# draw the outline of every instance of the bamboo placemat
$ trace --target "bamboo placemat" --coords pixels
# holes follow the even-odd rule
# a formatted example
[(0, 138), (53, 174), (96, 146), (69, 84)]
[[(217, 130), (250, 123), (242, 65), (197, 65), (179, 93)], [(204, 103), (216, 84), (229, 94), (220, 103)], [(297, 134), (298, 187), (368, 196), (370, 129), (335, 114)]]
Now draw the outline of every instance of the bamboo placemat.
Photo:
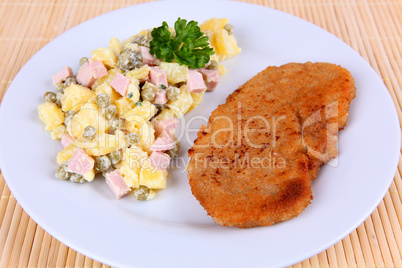
[[(252, 0), (246, 1), (274, 8), (298, 16), (327, 30), (343, 40), (364, 57), (383, 79), (397, 108), (400, 122), (402, 123), (402, 71), (402, 1), (364, 1), (329, 0), (325, 1), (309, 0)], [(70, 28), (98, 15), (123, 7), (148, 1), (124, 0), (107, 1), (47, 0), (6, 1), (2, 0), (0, 4), (0, 102), (13, 78), (28, 59), (47, 43)], [(380, 205), (365, 222), (340, 242), (315, 256), (292, 266), (297, 267), (402, 267), (402, 178), (402, 159), (400, 159), (398, 169), (390, 188)], [(84, 256), (61, 243), (52, 237), (33, 221), (22, 209), (10, 192), (0, 171), (0, 267), (109, 267)]]

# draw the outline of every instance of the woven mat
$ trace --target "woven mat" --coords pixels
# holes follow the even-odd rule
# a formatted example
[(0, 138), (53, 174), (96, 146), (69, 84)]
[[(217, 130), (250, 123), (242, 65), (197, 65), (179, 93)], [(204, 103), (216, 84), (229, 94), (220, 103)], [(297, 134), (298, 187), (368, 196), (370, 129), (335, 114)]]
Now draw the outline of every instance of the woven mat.
[[(402, 1), (342, 1), (290, 0), (283, 1), (275, 0), (251, 0), (248, 1), (280, 10), (302, 18), (315, 24), (334, 34), (348, 44), (365, 58), (383, 79), (397, 108), (400, 122), (402, 122), (402, 76)], [(72, 27), (94, 17), (112, 10), (148, 1), (125, 0), (110, 1), (46, 0), (6, 1), (2, 0), (0, 4), (0, 103), (11, 81), (26, 61), (48, 42)], [(334, 246), (292, 267), (402, 267), (402, 182), (401, 178), (402, 158), (389, 190), (381, 203), (368, 219), (348, 236)], [(0, 267), (108, 267), (75, 251), (53, 238), (32, 220), (22, 209), (12, 195), (0, 172)]]

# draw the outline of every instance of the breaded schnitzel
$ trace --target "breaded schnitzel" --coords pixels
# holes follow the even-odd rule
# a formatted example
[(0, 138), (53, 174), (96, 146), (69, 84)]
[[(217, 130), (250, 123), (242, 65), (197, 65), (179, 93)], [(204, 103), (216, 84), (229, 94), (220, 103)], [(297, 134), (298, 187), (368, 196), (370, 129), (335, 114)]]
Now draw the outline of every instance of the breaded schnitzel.
[(312, 199), (311, 182), (316, 176), (320, 165), (337, 155), (336, 145), (338, 129), (342, 129), (346, 124), (350, 102), (355, 96), (355, 89), (353, 79), (349, 72), (342, 67), (327, 63), (309, 63), (304, 64), (292, 63), (277, 67), (268, 67), (232, 93), (227, 99), (226, 103), (220, 106), (212, 113), (207, 126), (202, 126), (193, 147), (189, 150), (190, 162), (188, 166), (188, 177), (193, 194), (217, 224), (244, 228), (269, 225), (296, 217), (306, 208)]

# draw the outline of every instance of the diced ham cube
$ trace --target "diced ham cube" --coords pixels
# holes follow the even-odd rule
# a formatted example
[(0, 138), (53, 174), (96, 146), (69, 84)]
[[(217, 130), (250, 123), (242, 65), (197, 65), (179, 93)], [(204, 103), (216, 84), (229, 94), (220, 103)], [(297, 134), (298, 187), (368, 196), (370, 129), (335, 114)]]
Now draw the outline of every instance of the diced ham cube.
[(209, 92), (214, 91), (219, 82), (220, 78), (220, 75), (219, 70), (210, 70), (205, 68), (201, 68), (200, 71), (202, 74), (207, 87), (207, 92)]
[(178, 125), (178, 120), (174, 118), (168, 118), (161, 121), (155, 119), (153, 120), (153, 124), (155, 131), (155, 136), (157, 137), (162, 135), (166, 135), (173, 136), (175, 133), (176, 129)]
[(120, 171), (116, 169), (116, 170), (113, 171), (106, 174), (106, 182), (113, 192), (116, 198), (118, 199), (124, 196), (129, 193), (130, 189), (125, 182)]
[(170, 135), (162, 135), (158, 137), (152, 145), (150, 149), (152, 151), (160, 151), (160, 152), (169, 150), (174, 148), (175, 147), (175, 143), (173, 139)]
[(152, 66), (157, 64), (158, 60), (154, 56), (149, 53), (150, 49), (148, 47), (140, 46), (140, 53), (142, 54), (143, 60), (143, 65), (147, 65)]
[(93, 77), (96, 79), (97, 79), (104, 76), (108, 75), (107, 69), (106, 68), (103, 63), (104, 62), (98, 61), (92, 61), (90, 62), (89, 63), (89, 67)]
[(164, 104), (166, 103), (168, 99), (167, 98), (167, 91), (165, 90), (159, 90), (155, 95), (155, 97), (153, 101), (153, 103), (158, 104)]
[(66, 67), (54, 75), (53, 76), (53, 81), (54, 85), (56, 85), (66, 80), (68, 77), (72, 77), (73, 75), (72, 69), (68, 66)]
[(110, 82), (110, 86), (112, 87), (124, 97), (126, 95), (128, 87), (131, 81), (130, 79), (123, 75), (119, 73), (117, 73), (114, 77), (112, 81)]
[(159, 169), (166, 170), (169, 165), (171, 159), (169, 155), (165, 153), (155, 151), (150, 155), (149, 160), (152, 166)]
[(87, 62), (81, 66), (76, 78), (77, 78), (78, 83), (85, 86), (90, 87), (93, 85), (98, 78), (108, 75), (107, 70), (103, 63), (100, 61), (90, 61), (92, 62)]
[(84, 86), (89, 87), (90, 87), (94, 84), (96, 80), (93, 76), (88, 62), (87, 62), (81, 66), (79, 71), (76, 77), (78, 83), (79, 83)]
[(94, 165), (94, 159), (93, 159), (85, 153), (85, 151), (80, 148), (76, 149), (73, 155), (69, 161), (66, 170), (70, 172), (76, 173), (82, 175), (84, 175), (93, 169)]
[(73, 139), (73, 137), (72, 137), (67, 133), (63, 134), (63, 135), (61, 139), (61, 143), (64, 148), (68, 146), (72, 143)]
[(188, 70), (187, 79), (187, 89), (189, 93), (200, 93), (202, 92), (207, 88), (203, 79), (203, 77), (201, 73), (197, 71), (193, 70)]
[(151, 67), (150, 74), (150, 79), (151, 83), (160, 87), (160, 85), (164, 85), (167, 89), (168, 85), (167, 79), (165, 71), (157, 67)]

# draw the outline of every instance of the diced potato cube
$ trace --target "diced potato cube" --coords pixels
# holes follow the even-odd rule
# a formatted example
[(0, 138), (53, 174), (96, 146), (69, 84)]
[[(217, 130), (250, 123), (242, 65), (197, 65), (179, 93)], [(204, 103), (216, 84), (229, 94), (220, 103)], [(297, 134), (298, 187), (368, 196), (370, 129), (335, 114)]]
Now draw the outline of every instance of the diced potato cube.
[(124, 117), (126, 113), (127, 113), (133, 109), (135, 106), (136, 108), (136, 102), (132, 101), (130, 98), (122, 97), (120, 99), (116, 100), (114, 104), (115, 104), (117, 112), (117, 115), (120, 117)]
[(135, 78), (131, 78), (131, 81), (128, 87), (127, 91), (127, 95), (126, 95), (131, 101), (135, 102), (139, 101), (140, 97), (140, 91), (139, 84), (139, 80)]
[(166, 76), (168, 83), (172, 84), (176, 84), (181, 82), (185, 82), (187, 81), (188, 67), (185, 65), (180, 65), (177, 63), (173, 63), (161, 62), (159, 66), (162, 69), (166, 72)]
[(141, 105), (133, 107), (129, 112), (125, 113), (124, 117), (127, 121), (138, 120), (140, 120), (137, 118), (141, 118), (145, 120), (150, 120), (157, 112), (157, 110), (155, 106), (148, 101), (143, 101)]
[(55, 103), (46, 102), (41, 104), (38, 107), (38, 113), (41, 120), (46, 124), (45, 129), (45, 130), (50, 131), (61, 125), (64, 121), (64, 115), (63, 113)]
[(102, 93), (108, 94), (111, 99), (111, 104), (114, 104), (115, 101), (121, 97), (121, 95), (116, 91), (108, 84), (107, 83), (103, 83), (103, 84), (97, 87), (95, 92), (97, 96), (98, 95)]
[(140, 147), (144, 150), (148, 152), (155, 140), (155, 131), (152, 125), (148, 120), (142, 119), (142, 117), (138, 117), (136, 120), (132, 120), (127, 122), (126, 123), (125, 129), (130, 132), (136, 132), (140, 137), (140, 143), (137, 145)]
[(70, 144), (58, 153), (56, 159), (57, 163), (60, 165), (68, 161), (72, 156), (77, 148), (77, 147), (72, 144)]
[(200, 25), (199, 26), (202, 32), (207, 32), (205, 31), (214, 32), (218, 30), (223, 29), (225, 25), (229, 23), (229, 20), (226, 18), (212, 18), (210, 19), (205, 21)]
[(122, 175), (124, 180), (129, 187), (134, 188), (139, 188), (139, 176), (142, 164), (148, 157), (148, 154), (139, 148), (135, 146), (131, 146), (131, 147), (126, 149), (123, 155), (122, 161), (118, 164), (118, 168)]
[(91, 53), (91, 57), (93, 60), (97, 60), (102, 61), (105, 66), (110, 69), (114, 68), (116, 66), (117, 60), (118, 58), (110, 48), (100, 48), (93, 50)]
[(124, 44), (123, 45), (123, 51), (127, 49), (129, 49), (135, 51), (139, 51), (139, 45), (135, 43), (126, 43)]
[(51, 137), (53, 140), (57, 140), (61, 139), (66, 130), (65, 126), (63, 125), (59, 125), (58, 127), (54, 128), (51, 132)]
[(83, 105), (89, 102), (95, 102), (96, 95), (93, 91), (86, 87), (80, 85), (74, 84), (72, 84), (66, 88), (64, 94), (64, 95), (61, 101), (62, 107), (63, 112), (71, 111), (78, 112), (76, 111), (80, 110)]
[(125, 50), (125, 46), (130, 43), (132, 43), (133, 39), (134, 41), (135, 36), (132, 36), (126, 39), (121, 42), (123, 47), (123, 50)]
[(139, 36), (140, 35), (145, 36), (147, 34), (147, 30), (142, 30), (136, 35), (134, 36)]
[(220, 74), (220, 76), (222, 76), (228, 72), (228, 71), (223, 65), (219, 64), (218, 63), (218, 68), (217, 68)]
[(98, 87), (105, 83), (109, 83), (113, 80), (114, 76), (118, 73), (122, 73), (122, 71), (120, 69), (116, 68), (114, 69), (108, 70), (108, 75), (102, 77), (96, 80), (94, 84), (91, 86), (92, 90), (96, 90), (97, 88)]
[[(86, 152), (90, 155), (94, 156), (105, 155), (117, 150), (121, 149), (126, 147), (126, 141), (125, 143), (124, 133), (120, 131), (116, 131), (114, 135), (107, 134), (101, 133), (95, 137), (94, 141), (89, 143), (90, 142), (81, 143), (83, 144), (79, 147), (84, 146), (81, 148), (86, 148)], [(77, 145), (80, 143), (76, 141), (74, 144)]]
[(129, 78), (134, 78), (140, 81), (143, 80), (147, 80), (149, 73), (151, 69), (152, 68), (146, 65), (144, 66), (143, 66), (127, 72), (125, 75)]
[(98, 133), (104, 133), (108, 127), (108, 122), (105, 118), (101, 113), (96, 104), (92, 103), (86, 103), (81, 109), (67, 124), (67, 130), (70, 135), (76, 138), (82, 137), (82, 133), (87, 126), (91, 126), (95, 128)]
[(197, 106), (202, 102), (203, 96), (205, 92), (206, 91), (199, 93), (190, 93), (190, 94), (192, 98), (193, 102), (188, 111), (186, 112), (189, 112)]
[(165, 108), (167, 109), (163, 109), (155, 118), (160, 121), (161, 121), (168, 118), (174, 118), (175, 116), (175, 112), (172, 110), (168, 108)]
[(139, 172), (135, 170), (133, 170), (128, 166), (125, 164), (121, 164), (119, 168), (118, 169), (122, 175), (123, 178), (128, 187), (133, 188), (138, 188), (139, 186)]
[(122, 45), (118, 38), (112, 37), (114, 38), (111, 38), (109, 43), (109, 47), (113, 52), (116, 57), (119, 57), (120, 53), (121, 54), (123, 47), (122, 49)]
[(94, 179), (95, 175), (95, 173), (93, 169), (87, 173), (83, 175), (84, 179), (88, 181), (89, 182), (90, 182)]
[(179, 118), (181, 118), (188, 111), (191, 106), (193, 102), (193, 100), (190, 94), (187, 89), (187, 85), (184, 85), (180, 87), (180, 91), (178, 99), (174, 101), (170, 101), (166, 104), (170, 109), (174, 111), (175, 115)]
[(167, 175), (167, 171), (154, 168), (142, 168), (140, 173), (139, 180), (139, 184), (145, 186), (146, 186), (151, 189), (162, 189), (166, 188)]
[(218, 61), (221, 61), (232, 57), (236, 55), (241, 52), (241, 49), (237, 46), (237, 42), (234, 36), (233, 35), (229, 35), (227, 31), (223, 29), (221, 29), (211, 34), (210, 39), (211, 44), (215, 50), (216, 55), (218, 59)]

